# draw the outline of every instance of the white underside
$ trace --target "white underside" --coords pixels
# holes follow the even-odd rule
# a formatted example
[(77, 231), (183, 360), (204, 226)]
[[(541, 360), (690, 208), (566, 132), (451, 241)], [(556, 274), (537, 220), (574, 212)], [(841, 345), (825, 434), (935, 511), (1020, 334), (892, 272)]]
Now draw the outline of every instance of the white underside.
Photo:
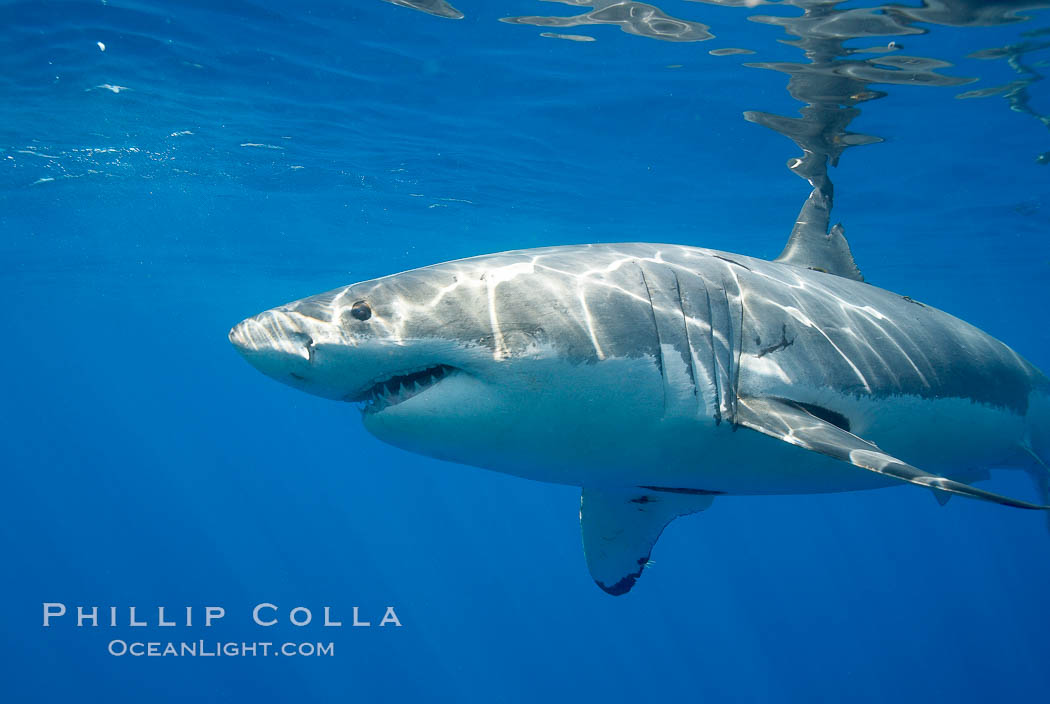
[[(591, 365), (542, 358), (495, 364), (498, 373), (485, 379), (462, 372), (395, 406), (365, 418), (366, 427), (382, 440), (416, 453), (547, 482), (594, 487), (653, 486), (696, 489), (736, 494), (820, 493), (869, 489), (898, 484), (893, 480), (743, 428), (734, 429), (727, 423), (719, 424), (696, 408), (683, 413), (684, 404), (666, 402), (664, 382), (653, 359), (608, 359)], [(830, 390), (789, 388), (775, 390), (777, 395), (838, 410), (852, 419), (852, 431), (902, 460), (924, 470), (967, 482), (985, 469), (1018, 463), (1026, 419), (1006, 410), (958, 399), (924, 399), (914, 395), (874, 399), (847, 397)]]

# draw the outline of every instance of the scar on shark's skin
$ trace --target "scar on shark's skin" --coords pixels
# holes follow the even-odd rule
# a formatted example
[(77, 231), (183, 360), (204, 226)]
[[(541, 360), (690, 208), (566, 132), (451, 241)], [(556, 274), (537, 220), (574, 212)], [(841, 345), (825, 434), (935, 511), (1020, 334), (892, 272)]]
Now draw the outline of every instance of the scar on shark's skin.
[(909, 296), (902, 296), (902, 299), (907, 302), (912, 303), (921, 307), (927, 307), (923, 304), (913, 299)]
[(756, 357), (760, 358), (766, 355), (788, 347), (794, 344), (795, 339), (788, 340), (786, 337), (786, 323), (782, 327), (782, 337), (780, 341), (774, 344), (761, 349), (757, 354)]
[(718, 255), (712, 255), (714, 258), (722, 260), (735, 265), (744, 269), (748, 271), (752, 270), (748, 267), (730, 258)]

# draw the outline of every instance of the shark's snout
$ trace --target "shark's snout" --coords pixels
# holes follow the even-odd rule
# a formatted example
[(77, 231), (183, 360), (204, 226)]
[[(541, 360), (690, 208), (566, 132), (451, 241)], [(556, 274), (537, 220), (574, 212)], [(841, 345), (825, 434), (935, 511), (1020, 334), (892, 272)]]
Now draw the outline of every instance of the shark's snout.
[(278, 311), (267, 311), (256, 316), (246, 319), (232, 328), (229, 334), (230, 341), (244, 354), (263, 352), (277, 352), (309, 359), (313, 344), (313, 340), (297, 314)]
[(314, 339), (305, 328), (297, 314), (278, 311), (268, 311), (238, 323), (231, 329), (228, 336), (230, 341), (247, 361), (268, 376), (287, 383), (306, 380), (310, 375), (310, 365), (313, 360), (315, 347)]
[(248, 328), (253, 319), (249, 318), (237, 324), (231, 328), (228, 334), (228, 339), (242, 354), (253, 347), (249, 337)]
[(358, 399), (375, 381), (378, 374), (375, 367), (387, 359), (376, 360), (360, 352), (361, 338), (341, 325), (331, 322), (332, 315), (319, 315), (316, 306), (302, 310), (303, 302), (297, 302), (263, 312), (240, 322), (229, 331), (229, 340), (243, 357), (259, 371), (276, 380), (312, 394), (331, 399), (346, 400)]

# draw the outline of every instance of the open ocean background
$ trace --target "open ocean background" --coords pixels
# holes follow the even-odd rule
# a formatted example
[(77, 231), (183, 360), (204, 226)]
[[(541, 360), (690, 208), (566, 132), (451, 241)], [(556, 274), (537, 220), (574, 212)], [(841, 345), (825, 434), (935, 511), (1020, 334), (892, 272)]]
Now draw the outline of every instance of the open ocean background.
[[(466, 17), (456, 20), (377, 1), (29, 1), (0, 3), (0, 108), (1, 466), (0, 692), (6, 702), (346, 701), (351, 702), (932, 702), (1042, 701), (1050, 691), (1050, 542), (1044, 516), (958, 498), (941, 509), (926, 491), (910, 487), (840, 495), (719, 498), (710, 511), (672, 523), (653, 552), (654, 565), (626, 597), (609, 598), (590, 581), (579, 542), (579, 491), (425, 459), (387, 447), (365, 433), (352, 406), (314, 398), (267, 380), (242, 360), (226, 339), (230, 325), (265, 308), (338, 286), (444, 260), (513, 248), (600, 241), (667, 241), (770, 257), (778, 255), (810, 187), (784, 165), (802, 153), (785, 135), (742, 118), (744, 110), (799, 118), (784, 72), (743, 65), (754, 62), (807, 62), (784, 28), (749, 16), (799, 17), (803, 7), (877, 21), (911, 12), (908, 31), (843, 39), (846, 48), (898, 45), (892, 55), (941, 60), (934, 73), (975, 82), (911, 80), (907, 62), (884, 66), (893, 83), (869, 82), (884, 98), (848, 92), (859, 110), (848, 129), (885, 140), (847, 149), (834, 169), (835, 206), (867, 281), (954, 313), (1003, 340), (1044, 370), (1050, 370), (1050, 189), (1050, 84), (1032, 78), (1050, 70), (1050, 14), (1036, 2), (910, 1), (877, 11), (871, 2), (771, 4), (661, 2), (663, 13), (711, 26), (709, 41), (663, 41), (605, 24), (556, 28), (501, 17), (578, 15), (595, 8), (530, 0), (453, 2)], [(333, 658), (131, 658), (106, 654), (111, 639), (335, 642)], [(70, 616), (42, 629), (41, 603), (137, 607), (155, 623), (155, 607), (224, 606), (228, 615), (214, 628), (74, 628)], [(288, 609), (331, 607), (345, 627), (256, 627), (250, 609), (264, 600)], [(987, 486), (1028, 499), (1034, 495), (1024, 474), (1001, 472)], [(955, 96), (1025, 80), (1023, 106), (1013, 88), (961, 100)], [(394, 605), (403, 627), (375, 627), (387, 605)], [(355, 605), (374, 627), (349, 628)], [(593, 37), (591, 42), (540, 36), (542, 31)], [(844, 137), (818, 120), (810, 135)], [(747, 48), (752, 54), (710, 55), (724, 48)]]

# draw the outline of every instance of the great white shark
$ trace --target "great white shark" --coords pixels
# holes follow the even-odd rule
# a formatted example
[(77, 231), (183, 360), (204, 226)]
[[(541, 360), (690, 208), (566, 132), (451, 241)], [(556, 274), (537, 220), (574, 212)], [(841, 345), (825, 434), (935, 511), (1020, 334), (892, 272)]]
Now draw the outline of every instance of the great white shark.
[[(625, 594), (641, 575), (660, 532), (673, 518), (705, 510), (718, 495), (844, 492), (910, 483), (929, 489), (941, 503), (956, 494), (1019, 508), (1047, 510), (1050, 456), (1050, 383), (1043, 373), (993, 336), (929, 305), (863, 282), (840, 227), (819, 232), (801, 218), (780, 258), (771, 261), (690, 246), (640, 243), (561, 246), (498, 253), (443, 263), (352, 285), (296, 301), (245, 319), (228, 337), (252, 366), (281, 382), (321, 397), (358, 403), (366, 429), (387, 443), (415, 453), (537, 480), (583, 487), (580, 514), (586, 561), (596, 583), (609, 594)], [(1041, 496), (1039, 504), (1006, 497), (971, 486), (998, 466), (1027, 470)]]

